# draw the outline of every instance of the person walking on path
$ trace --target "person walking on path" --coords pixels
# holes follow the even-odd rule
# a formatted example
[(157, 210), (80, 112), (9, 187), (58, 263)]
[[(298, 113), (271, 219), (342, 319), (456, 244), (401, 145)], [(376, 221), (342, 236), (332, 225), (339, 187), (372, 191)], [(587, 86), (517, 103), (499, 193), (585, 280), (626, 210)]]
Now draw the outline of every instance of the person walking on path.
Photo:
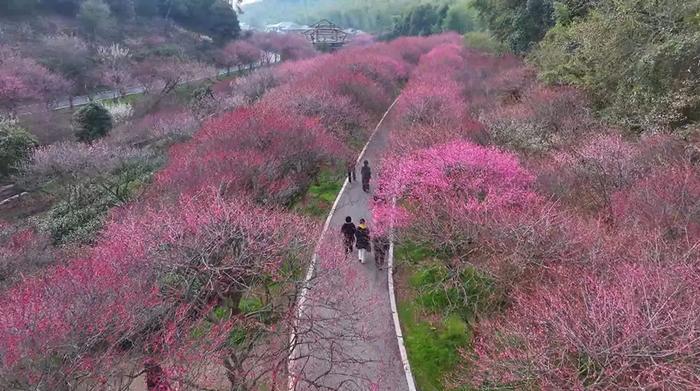
[(352, 219), (349, 215), (345, 218), (345, 222), (341, 228), (341, 232), (343, 236), (343, 239), (345, 250), (346, 255), (352, 252), (355, 242), (356, 226), (352, 223)]
[(365, 160), (364, 163), (363, 167), (361, 169), (361, 176), (363, 189), (364, 193), (369, 191), (369, 184), (371, 177), (371, 169), (367, 160)]
[(385, 235), (377, 235), (372, 238), (372, 244), (375, 256), (375, 263), (378, 269), (381, 270), (383, 269), (384, 262), (389, 251), (390, 245), (389, 238)]
[(347, 167), (348, 182), (351, 183), (354, 181), (357, 181), (356, 174), (356, 166), (355, 168), (356, 163), (355, 162), (352, 158), (348, 158), (346, 167)]
[(365, 219), (360, 219), (359, 224), (356, 229), (355, 233), (356, 243), (355, 245), (358, 250), (358, 255), (360, 263), (364, 264), (365, 262), (366, 253), (370, 248), (370, 232), (368, 227), (367, 227)]

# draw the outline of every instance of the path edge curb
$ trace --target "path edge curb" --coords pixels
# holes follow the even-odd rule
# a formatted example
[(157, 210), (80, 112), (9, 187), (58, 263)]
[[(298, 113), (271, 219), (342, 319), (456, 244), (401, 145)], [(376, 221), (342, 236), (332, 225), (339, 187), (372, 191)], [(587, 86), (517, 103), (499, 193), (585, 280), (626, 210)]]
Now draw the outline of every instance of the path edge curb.
[[(347, 177), (342, 187), (337, 196), (325, 221), (314, 251), (311, 262), (308, 268), (297, 304), (297, 320), (301, 318), (308, 293), (310, 289), (310, 281), (313, 277), (315, 273), (318, 260), (317, 253), (324, 237), (327, 232), (340, 200), (349, 184)], [(385, 120), (400, 98), (401, 94), (399, 94), (384, 113), (357, 158), (356, 164), (359, 164), (363, 159), (370, 144), (374, 139)], [(292, 362), (290, 359), (287, 365), (288, 379), (288, 390), (293, 391), (296, 387), (296, 381), (291, 368)], [(297, 336), (295, 331), (298, 327), (294, 327), (290, 336), (290, 350), (288, 356), (291, 359), (294, 356)], [(393, 286), (389, 294), (393, 296)], [(395, 305), (392, 305), (392, 312), (394, 309)], [(415, 388), (408, 390), (415, 391)]]
[[(404, 372), (406, 379), (409, 391), (416, 391), (415, 381), (412, 372), (410, 363), (404, 341), (397, 305), (393, 275), (394, 271), (394, 236), (393, 221), (392, 219), (388, 260), (388, 267), (387, 271), (388, 275), (388, 283), (390, 304), (397, 342)], [(395, 208), (396, 202), (395, 197), (392, 201), (392, 209)]]

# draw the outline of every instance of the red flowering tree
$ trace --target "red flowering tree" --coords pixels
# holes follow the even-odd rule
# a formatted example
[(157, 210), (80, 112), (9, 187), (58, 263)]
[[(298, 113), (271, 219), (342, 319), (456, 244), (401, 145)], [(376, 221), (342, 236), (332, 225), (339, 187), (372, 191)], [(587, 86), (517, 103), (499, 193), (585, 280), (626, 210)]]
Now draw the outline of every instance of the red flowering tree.
[[(172, 147), (168, 166), (156, 175), (155, 184), (146, 191), (141, 200), (114, 210), (94, 247), (85, 251), (81, 257), (59, 264), (0, 292), (0, 388), (103, 388), (129, 382), (144, 370), (148, 391), (197, 387), (213, 389), (221, 386), (200, 382), (207, 372), (223, 373), (231, 388), (259, 389), (264, 384), (276, 386), (286, 383), (285, 372), (291, 347), (296, 344), (324, 344), (335, 354), (333, 338), (352, 338), (348, 335), (330, 337), (315, 328), (321, 323), (338, 321), (335, 316), (316, 319), (313, 312), (298, 312), (294, 306), (300, 270), (310, 256), (317, 224), (275, 208), (274, 204), (288, 204), (303, 192), (319, 169), (348, 151), (321, 123), (335, 130), (350, 126), (352, 116), (362, 121), (384, 111), (409, 71), (398, 50), (391, 49), (384, 56), (375, 50), (365, 59), (356, 53), (323, 56), (278, 70), (279, 82), (292, 90), (309, 82), (306, 98), (295, 97), (293, 106), (281, 105), (272, 98), (209, 120), (190, 142)], [(149, 89), (167, 93), (181, 82), (200, 75), (201, 66), (172, 59), (149, 59), (138, 65), (137, 77)], [(171, 123), (184, 117), (164, 114), (140, 122), (145, 134), (187, 135), (193, 131), (189, 116), (184, 130)], [(337, 281), (349, 282), (351, 276), (341, 275), (325, 287), (339, 305), (347, 305), (346, 296), (337, 295)], [(305, 332), (307, 338), (289, 340), (290, 331)], [(338, 263), (338, 258), (320, 260), (324, 269)], [(295, 379), (302, 384), (314, 384), (315, 378)], [(458, 175), (444, 167), (446, 177)], [(318, 308), (329, 309), (327, 300)], [(341, 248), (328, 254), (342, 254)], [(303, 355), (292, 360), (304, 361)]]
[(657, 169), (649, 175), (633, 184), (630, 189), (621, 191), (612, 196), (612, 207), (616, 222), (622, 227), (637, 227), (644, 231), (650, 230), (657, 231), (660, 236), (668, 240), (679, 241), (689, 247), (696, 246), (700, 239), (700, 175), (694, 167), (686, 165)]
[(338, 139), (343, 141), (350, 145), (360, 144), (365, 140), (370, 127), (370, 122), (367, 114), (358, 107), (349, 97), (337, 94), (313, 84), (294, 83), (274, 90), (264, 98), (264, 103), (278, 107), (283, 107), (287, 110), (311, 118), (317, 118), (324, 127)]
[(446, 34), (434, 35), (427, 37), (401, 37), (391, 41), (388, 45), (394, 50), (407, 62), (413, 64), (418, 64), (421, 56), (427, 53), (436, 46), (447, 43), (458, 44), (462, 43), (462, 39), (457, 33), (448, 33)]
[(470, 363), (469, 378), (457, 379), (457, 384), (470, 384), (476, 388), (487, 384), (492, 387), (557, 389), (620, 389), (631, 388), (696, 389), (700, 384), (698, 378), (700, 345), (696, 331), (700, 325), (697, 315), (700, 307), (696, 298), (700, 293), (698, 275), (689, 265), (666, 266), (628, 263), (620, 259), (619, 263), (602, 272), (563, 271), (550, 276), (557, 282), (529, 291), (519, 291), (512, 295), (513, 304), (504, 316), (492, 321), (482, 321), (478, 329), (475, 349), (476, 355), (464, 351), (464, 359)]
[(279, 54), (283, 61), (292, 60), (297, 60), (309, 58), (315, 56), (317, 53), (312, 44), (304, 37), (297, 34), (291, 34), (267, 33), (255, 32), (250, 39), (251, 43), (262, 50)]
[[(0, 358), (0, 382), (7, 384), (35, 384), (39, 379), (51, 388), (60, 384), (93, 384), (127, 375), (133, 368), (132, 355), (146, 355), (148, 378), (161, 377), (149, 390), (167, 383), (173, 385), (185, 383), (208, 363), (225, 359), (228, 346), (225, 342), (233, 324), (239, 321), (240, 300), (247, 291), (274, 281), (287, 281), (293, 262), (310, 256), (315, 225), (288, 214), (256, 208), (243, 201), (229, 202), (209, 193), (171, 205), (162, 205), (156, 209), (126, 210), (119, 221), (109, 225), (102, 240), (88, 258), (77, 260), (25, 281), (2, 294), (3, 310), (0, 316)], [(220, 307), (226, 316), (213, 316), (211, 311)]]
[(22, 57), (13, 50), (0, 46), (0, 109), (11, 112), (21, 103), (50, 102), (64, 95), (65, 91), (69, 90), (70, 83), (59, 76), (50, 72), (46, 68), (27, 58)]
[[(496, 149), (481, 147), (462, 140), (417, 151), (409, 155), (393, 157), (383, 162), (376, 192), (377, 200), (373, 208), (376, 223), (384, 227), (393, 219), (399, 230), (408, 229), (411, 235), (438, 248), (450, 248), (451, 254), (466, 254), (487, 232), (485, 225), (492, 221), (497, 221), (496, 217), (520, 213), (536, 204), (539, 199), (531, 190), (534, 177), (521, 167), (516, 157)], [(390, 204), (395, 199), (397, 203), (395, 207)]]
[(144, 87), (148, 92), (159, 91), (159, 95), (164, 95), (170, 92), (180, 84), (184, 82), (203, 79), (215, 76), (216, 72), (213, 68), (204, 64), (197, 62), (190, 62), (173, 58), (149, 58), (137, 64), (134, 68), (134, 76)]
[(248, 191), (259, 202), (287, 204), (304, 191), (322, 164), (330, 162), (343, 151), (343, 147), (320, 126), (317, 121), (262, 104), (253, 107), (239, 109), (208, 122), (190, 143), (173, 148), (169, 165), (158, 176), (158, 182), (170, 189), (178, 189), (192, 194), (213, 184), (222, 187), (222, 191), (229, 192)]
[(583, 210), (602, 211), (604, 216), (611, 217), (612, 197), (613, 193), (630, 185), (644, 172), (644, 167), (639, 164), (639, 149), (637, 145), (624, 139), (618, 135), (600, 135), (591, 138), (585, 143), (571, 150), (554, 154), (554, 162), (543, 170), (540, 179), (548, 189), (558, 196)]
[(31, 274), (52, 262), (53, 255), (50, 247), (50, 243), (48, 238), (40, 234), (32, 227), (22, 227), (4, 222), (0, 222), (0, 288), (12, 283), (21, 278), (21, 276)]
[(228, 44), (219, 51), (216, 56), (217, 62), (223, 67), (227, 68), (227, 72), (229, 75), (233, 66), (246, 67), (262, 59), (262, 51), (251, 43), (242, 40), (238, 40)]
[(444, 44), (436, 47), (422, 57), (409, 82), (398, 101), (393, 113), (395, 128), (392, 134), (392, 143), (394, 148), (400, 151), (405, 151), (415, 148), (429, 147), (435, 144), (447, 142), (456, 139), (469, 139), (476, 142), (482, 139), (482, 126), (470, 117), (461, 89), (456, 80), (464, 64), (461, 47), (451, 44)]

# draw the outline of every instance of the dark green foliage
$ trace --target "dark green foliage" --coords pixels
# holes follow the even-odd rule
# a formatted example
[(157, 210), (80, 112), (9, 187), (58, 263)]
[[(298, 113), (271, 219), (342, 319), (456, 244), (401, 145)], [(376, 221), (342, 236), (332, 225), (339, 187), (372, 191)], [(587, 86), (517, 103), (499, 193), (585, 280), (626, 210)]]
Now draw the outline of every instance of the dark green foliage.
[(110, 21), (111, 13), (109, 5), (102, 0), (85, 0), (81, 5), (78, 12), (77, 17), (83, 29), (93, 36), (105, 30), (108, 25), (111, 25)]
[(160, 0), (135, 0), (134, 5), (135, 13), (140, 16), (145, 17), (154, 17), (159, 15), (159, 6)]
[(502, 41), (514, 52), (522, 52), (526, 51), (543, 38), (546, 33), (554, 24), (554, 5), (552, 0), (475, 0), (474, 6), (479, 12), (486, 25), (496, 38)]
[(225, 42), (238, 37), (240, 33), (239, 23), (237, 19), (237, 15), (228, 2), (221, 0), (216, 0), (208, 9), (207, 15), (202, 18), (202, 27), (205, 32), (216, 41), (221, 42)]
[(129, 19), (135, 17), (135, 4), (134, 0), (106, 0), (110, 8), (112, 13), (117, 17), (121, 19)]
[(462, 0), (450, 6), (443, 23), (443, 30), (448, 31), (454, 31), (463, 34), (468, 32), (481, 30), (482, 28), (478, 13), (474, 7), (473, 9), (473, 1), (469, 0)]
[(30, 15), (36, 12), (55, 13), (71, 17), (78, 17), (84, 29), (91, 34), (99, 34), (101, 30), (108, 31), (114, 26), (110, 16), (123, 21), (137, 17), (149, 18), (158, 17), (171, 19), (185, 27), (209, 36), (217, 42), (224, 42), (239, 37), (240, 31), (237, 14), (229, 0), (0, 0), (0, 15)]
[(24, 15), (29, 14), (34, 11), (39, 3), (39, 0), (2, 0), (0, 3), (0, 15)]
[(5, 176), (15, 172), (15, 167), (22, 161), (28, 157), (31, 152), (38, 144), (37, 139), (31, 134), (22, 128), (9, 123), (0, 123), (0, 176)]
[(576, 16), (565, 7), (558, 9), (559, 24), (549, 32), (530, 59), (541, 68), (541, 76), (546, 82), (574, 84), (588, 91), (598, 109), (609, 119), (637, 130), (683, 126), (698, 119), (700, 104), (700, 25), (693, 17), (700, 12), (700, 1), (650, 0), (601, 0), (594, 9), (584, 2), (585, 17)]
[(440, 33), (446, 31), (455, 31), (462, 34), (469, 31), (481, 30), (481, 23), (477, 12), (473, 5), (472, 0), (461, 0), (456, 2), (449, 2), (433, 4), (420, 4), (410, 8), (401, 15), (395, 18), (392, 30), (385, 38), (395, 38), (401, 36), (425, 36)]
[(82, 107), (75, 112), (73, 118), (73, 125), (75, 130), (75, 134), (78, 140), (84, 142), (90, 142), (105, 136), (111, 130), (113, 125), (111, 117), (109, 113), (104, 107), (97, 103), (91, 103)]
[(429, 4), (421, 4), (411, 9), (406, 13), (397, 19), (390, 37), (407, 36), (425, 36), (441, 32), (446, 17), (448, 12), (448, 5), (443, 5), (437, 6)]
[(72, 16), (76, 15), (83, 1), (84, 0), (40, 0), (41, 7), (63, 15)]
[(236, 13), (229, 2), (225, 0), (160, 0), (159, 9), (160, 14), (165, 17), (170, 17), (182, 25), (204, 34), (208, 35), (216, 41), (222, 42), (236, 38), (240, 33), (240, 29)]

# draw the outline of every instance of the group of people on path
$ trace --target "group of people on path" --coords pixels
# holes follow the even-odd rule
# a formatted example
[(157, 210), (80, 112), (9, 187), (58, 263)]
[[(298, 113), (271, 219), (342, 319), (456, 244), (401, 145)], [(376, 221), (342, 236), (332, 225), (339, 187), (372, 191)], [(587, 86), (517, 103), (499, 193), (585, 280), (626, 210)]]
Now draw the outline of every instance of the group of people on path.
[(341, 228), (341, 233), (343, 237), (346, 256), (352, 253), (355, 247), (358, 251), (358, 259), (360, 263), (365, 264), (367, 253), (374, 252), (375, 263), (379, 270), (383, 270), (384, 262), (389, 250), (390, 243), (388, 238), (383, 235), (371, 236), (365, 219), (361, 218), (357, 227), (353, 222), (351, 217), (347, 215), (345, 222)]
[[(360, 263), (364, 264), (366, 261), (367, 253), (371, 253), (374, 247), (375, 260), (376, 266), (381, 270), (383, 267), (386, 256), (389, 250), (389, 239), (383, 235), (378, 235), (372, 238), (365, 219), (361, 218), (357, 226), (353, 223), (352, 217), (347, 216), (341, 230), (343, 238), (346, 256), (352, 253), (355, 247), (358, 251), (358, 258)], [(372, 175), (368, 160), (364, 160), (361, 170), (362, 190), (368, 194), (370, 187), (370, 182)], [(350, 160), (347, 167), (348, 181), (350, 183), (357, 180), (355, 170), (355, 164)]]

